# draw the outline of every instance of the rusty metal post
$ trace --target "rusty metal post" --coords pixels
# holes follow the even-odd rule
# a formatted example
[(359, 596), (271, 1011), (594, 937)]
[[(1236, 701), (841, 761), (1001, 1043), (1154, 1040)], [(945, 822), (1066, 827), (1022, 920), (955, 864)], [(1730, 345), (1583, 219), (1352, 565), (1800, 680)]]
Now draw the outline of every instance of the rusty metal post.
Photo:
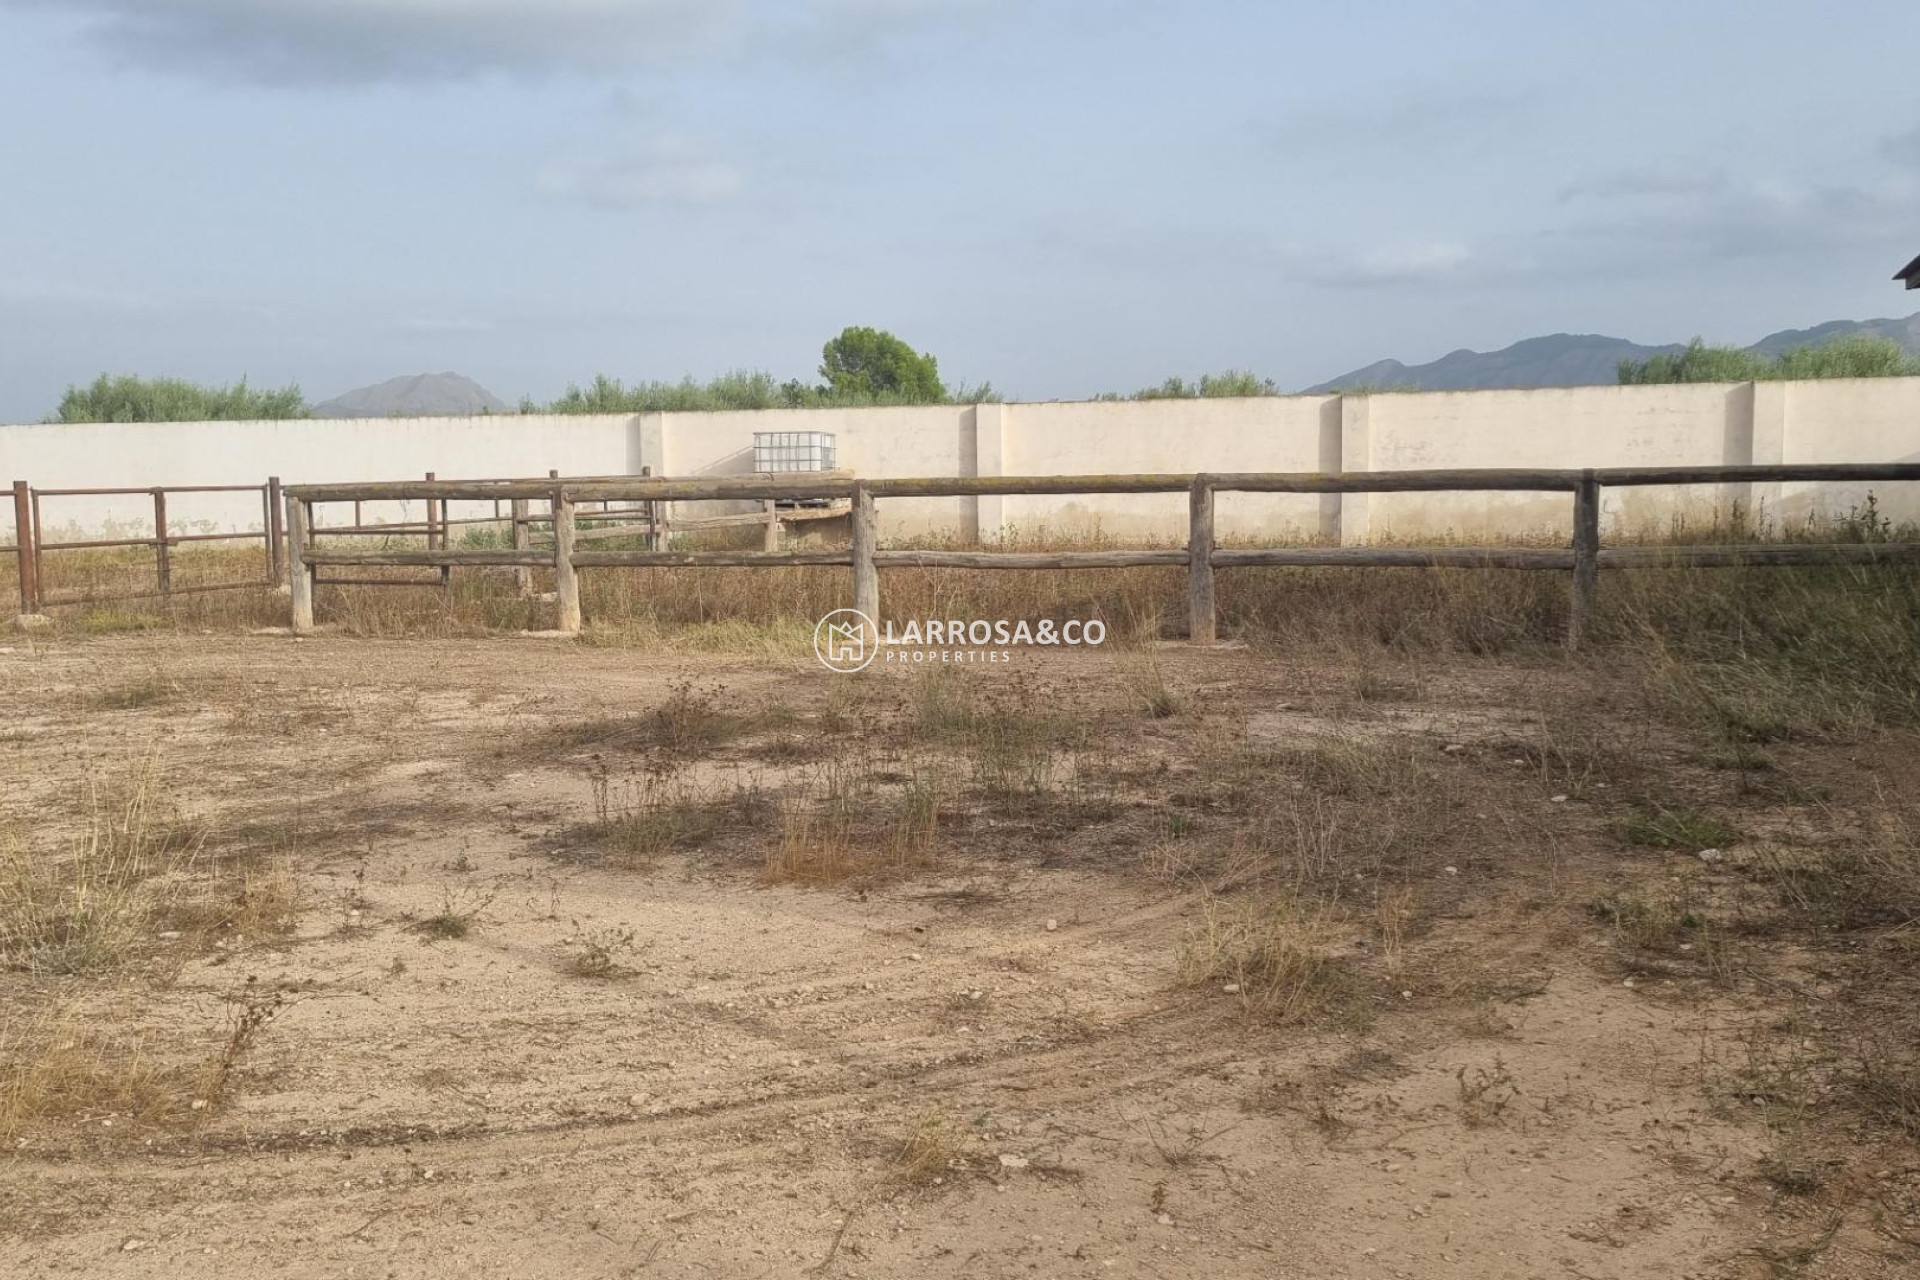
[[(531, 548), (531, 534), (528, 522), (528, 499), (515, 497), (511, 502), (511, 546), (513, 550), (523, 552)], [(524, 564), (514, 566), (513, 570), (517, 595), (523, 599), (532, 595), (532, 568)]]
[(163, 598), (171, 595), (171, 551), (168, 535), (165, 489), (156, 487), (151, 490), (154, 509), (156, 572), (157, 589)]
[[(646, 546), (649, 551), (656, 552), (664, 550), (660, 517), (660, 504), (652, 499), (645, 503), (647, 528)], [(643, 465), (640, 473), (643, 478), (651, 477), (652, 469), (650, 465)]]
[(287, 582), (284, 552), (284, 500), (282, 483), (279, 476), (270, 476), (265, 487), (266, 514), (265, 527), (268, 556), (269, 580), (275, 587)]
[[(445, 547), (446, 531), (444, 527), (445, 502), (429, 496), (424, 499), (425, 507), (425, 546), (429, 551)], [(450, 566), (442, 565), (439, 569), (441, 587), (444, 592), (450, 588)], [(435, 471), (428, 471), (423, 474), (426, 481), (433, 482), (437, 479)]]
[(15, 535), (20, 603), (20, 613), (24, 615), (36, 614), (38, 606), (38, 561), (35, 532), (35, 504), (31, 497), (27, 481), (15, 481), (12, 486), (14, 507)]
[(38, 490), (31, 490), (31, 523), (33, 531), (32, 561), (37, 604), (44, 600), (47, 580), (44, 562), (44, 524), (42, 519), (41, 496)]

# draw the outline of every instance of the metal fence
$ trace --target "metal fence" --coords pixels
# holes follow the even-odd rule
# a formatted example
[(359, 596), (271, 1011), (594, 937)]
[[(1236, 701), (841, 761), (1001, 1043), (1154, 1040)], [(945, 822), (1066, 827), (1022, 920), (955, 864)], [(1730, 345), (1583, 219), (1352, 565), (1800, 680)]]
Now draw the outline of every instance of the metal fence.
[[(15, 536), (11, 549), (18, 568), (18, 584), (21, 613), (32, 614), (47, 606), (98, 601), (167, 597), (179, 594), (275, 586), (285, 580), (284, 531), (281, 521), (286, 506), (279, 477), (271, 477), (259, 485), (158, 486), (139, 488), (34, 489), (26, 480), (12, 482)], [(47, 589), (46, 557), (48, 553), (145, 547), (153, 552), (153, 586), (152, 590), (72, 593), (60, 596)], [(148, 496), (152, 503), (154, 533), (144, 537), (55, 540), (48, 538), (44, 512), (47, 503), (75, 497)], [(263, 542), (266, 570), (265, 578), (179, 585), (173, 581), (174, 550), (184, 545), (220, 542)], [(184, 533), (170, 523), (168, 502), (171, 495), (259, 492), (262, 522), (260, 531), (224, 533)]]

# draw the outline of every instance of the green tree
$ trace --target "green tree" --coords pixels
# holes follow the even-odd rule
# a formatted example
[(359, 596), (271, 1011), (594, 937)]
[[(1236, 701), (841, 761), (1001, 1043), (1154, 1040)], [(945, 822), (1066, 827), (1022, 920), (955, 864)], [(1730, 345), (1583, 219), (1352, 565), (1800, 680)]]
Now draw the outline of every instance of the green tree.
[(1117, 393), (1104, 393), (1096, 397), (1099, 401), (1261, 397), (1281, 394), (1275, 382), (1248, 371), (1228, 370), (1217, 374), (1202, 374), (1196, 383), (1189, 383), (1181, 377), (1173, 375), (1157, 386), (1142, 389), (1128, 395)]
[(144, 422), (305, 418), (310, 414), (297, 384), (274, 390), (254, 390), (244, 380), (227, 387), (204, 386), (175, 378), (143, 378), (133, 375), (102, 375), (87, 387), (68, 386), (50, 422)]
[(824, 345), (820, 374), (827, 382), (826, 392), (838, 400), (883, 400), (896, 403), (943, 403), (949, 397), (939, 376), (936, 359), (930, 354), (918, 353), (892, 333), (867, 327), (850, 327)]
[(1898, 344), (1888, 339), (1866, 335), (1853, 335), (1817, 345), (1790, 349), (1771, 360), (1740, 348), (1708, 346), (1696, 337), (1682, 352), (1657, 354), (1641, 361), (1623, 360), (1618, 364), (1617, 377), (1622, 385), (1897, 376), (1920, 375), (1920, 357), (1909, 356)]

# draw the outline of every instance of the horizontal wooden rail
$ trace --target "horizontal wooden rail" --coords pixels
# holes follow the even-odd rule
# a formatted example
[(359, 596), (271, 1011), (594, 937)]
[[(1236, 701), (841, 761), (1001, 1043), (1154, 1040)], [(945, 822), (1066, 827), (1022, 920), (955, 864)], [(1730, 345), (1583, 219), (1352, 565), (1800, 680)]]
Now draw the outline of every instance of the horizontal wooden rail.
[(1206, 473), (1190, 478), (1216, 491), (1284, 493), (1349, 493), (1435, 491), (1572, 491), (1579, 486), (1581, 471), (1506, 469), (1390, 470), (1347, 473)]
[(1609, 568), (1673, 567), (1678, 568), (1733, 567), (1745, 565), (1806, 566), (1920, 562), (1920, 543), (1849, 543), (1845, 544), (1779, 544), (1751, 545), (1650, 546), (1604, 549), (1598, 552), (1599, 566)]
[(1183, 549), (1028, 553), (1014, 552), (924, 551), (906, 550), (876, 551), (873, 558), (877, 567), (891, 567), (1044, 570), (1048, 569), (1119, 568), (1187, 564), (1188, 554)]
[(1216, 567), (1456, 567), (1538, 570), (1574, 568), (1575, 553), (1569, 549), (1474, 547), (1402, 548), (1396, 547), (1324, 547), (1316, 548), (1215, 549), (1210, 562)]
[(459, 549), (435, 548), (423, 549), (342, 550), (309, 547), (299, 555), (300, 562), (310, 566), (422, 566), (427, 567), (490, 566), (506, 567), (521, 566), (539, 567), (552, 565), (553, 557), (551, 552), (507, 549)]
[(603, 567), (766, 567), (849, 566), (854, 562), (851, 551), (770, 552), (741, 550), (730, 551), (576, 551), (570, 559), (575, 568)]
[(863, 482), (873, 497), (1019, 496), (1024, 495), (1073, 494), (1187, 493), (1194, 479), (1192, 474), (1114, 474), (1108, 475), (921, 478), (917, 479), (877, 479)]
[(1600, 485), (1618, 487), (1693, 484), (1876, 481), (1920, 480), (1920, 463), (1877, 463), (1873, 464), (1790, 464), (1690, 467), (1600, 468), (1591, 473)]

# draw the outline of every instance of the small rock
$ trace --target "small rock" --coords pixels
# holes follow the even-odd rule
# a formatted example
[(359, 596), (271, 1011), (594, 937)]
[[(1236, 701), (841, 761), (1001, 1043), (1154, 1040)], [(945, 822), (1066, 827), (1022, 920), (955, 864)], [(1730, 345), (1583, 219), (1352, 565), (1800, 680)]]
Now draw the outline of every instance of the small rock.
[(1698, 851), (1697, 857), (1703, 862), (1714, 863), (1721, 861), (1725, 856), (1722, 850), (1715, 848), (1709, 848)]
[(1222, 989), (1224, 993), (1231, 994), (1238, 994), (1241, 990), (1241, 985), (1238, 983), (1225, 983)]
[(1458, 753), (1462, 752), (1466, 749), (1463, 743), (1449, 743), (1444, 746), (1443, 750), (1447, 753)]
[(130, 1238), (121, 1244), (121, 1252), (132, 1252), (144, 1247), (145, 1242), (138, 1239)]
[(1174, 1218), (1169, 1214), (1163, 1213), (1157, 1216), (1157, 1222), (1163, 1226), (1170, 1226), (1174, 1225)]
[(1050, 918), (1045, 921), (1045, 930), (1049, 932), (1057, 931), (1058, 927), (1058, 923), (1057, 919)]
[(209, 1102), (205, 1099), (193, 1099), (190, 1105), (190, 1109), (194, 1111), (200, 1111), (206, 1109)]
[(161, 931), (157, 936), (160, 940), (174, 940), (182, 937), (182, 932), (175, 930)]
[(1410, 990), (1402, 990), (1400, 993), (1402, 1000), (1409, 1000), (1413, 998), (1414, 993)]
[(1002, 1153), (998, 1158), (1001, 1167), (1013, 1170), (1019, 1170), (1028, 1168), (1030, 1164), (1029, 1158), (1019, 1155)]
[(908, 955), (908, 960), (917, 962), (923, 960), (922, 953), (914, 952)]
[(1550, 802), (1555, 803), (1564, 803), (1570, 798), (1565, 794), (1558, 794), (1550, 797)]
[(1449, 866), (1444, 867), (1444, 873), (1448, 875), (1458, 875), (1459, 871), (1457, 867), (1449, 865)]

